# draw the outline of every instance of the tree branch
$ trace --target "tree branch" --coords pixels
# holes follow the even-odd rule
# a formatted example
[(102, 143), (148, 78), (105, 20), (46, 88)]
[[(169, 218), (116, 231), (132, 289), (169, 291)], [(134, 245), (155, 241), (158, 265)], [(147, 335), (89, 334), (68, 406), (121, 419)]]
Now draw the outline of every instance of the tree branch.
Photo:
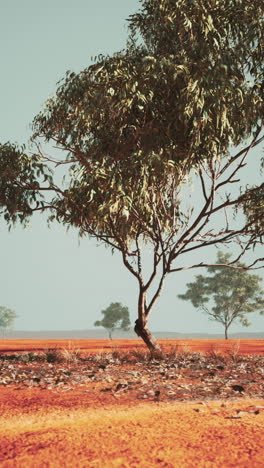
[(162, 276), (159, 282), (159, 284), (157, 288), (156, 292), (152, 298), (152, 299), (148, 307), (147, 306), (146, 317), (148, 317), (149, 316), (154, 306), (154, 305), (158, 299), (161, 293), (164, 283), (165, 278), (167, 274), (165, 273), (166, 274), (162, 274)]
[(228, 161), (219, 173), (219, 178), (229, 167), (229, 166), (233, 164), (233, 162), (234, 162), (245, 153), (248, 154), (249, 150), (253, 148), (263, 141), (264, 139), (264, 135), (260, 138), (257, 141), (257, 138), (259, 135), (263, 127), (262, 125), (258, 130), (251, 143), (246, 147), (240, 151)]

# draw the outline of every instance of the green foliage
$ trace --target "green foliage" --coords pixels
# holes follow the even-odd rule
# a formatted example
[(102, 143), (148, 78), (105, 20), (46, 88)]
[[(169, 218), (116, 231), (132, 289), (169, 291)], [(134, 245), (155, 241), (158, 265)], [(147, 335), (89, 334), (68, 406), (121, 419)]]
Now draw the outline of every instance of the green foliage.
[(256, 120), (263, 117), (263, 1), (259, 0), (251, 4), (246, 0), (194, 0), (190, 2), (183, 0), (141, 0), (142, 7), (140, 11), (130, 17), (130, 28), (134, 41), (137, 36), (143, 43), (141, 49), (143, 54), (149, 53), (151, 59), (160, 64), (160, 69), (165, 65), (166, 73), (158, 72), (157, 77), (161, 79), (157, 92), (165, 111), (160, 120), (167, 126), (163, 130), (167, 136), (168, 125), (172, 124), (172, 132), (177, 140), (177, 131), (183, 131), (182, 137), (188, 146), (188, 158), (191, 152), (202, 158), (212, 152), (225, 154), (230, 144), (238, 144), (242, 139), (250, 134), (256, 125)]
[[(111, 240), (116, 248), (126, 248), (139, 234), (147, 241), (153, 240), (153, 224), (158, 217), (160, 229), (164, 235), (170, 232), (173, 217), (177, 219), (176, 231), (184, 224), (184, 216), (178, 208), (181, 187), (191, 169), (197, 168), (201, 162), (228, 156), (230, 145), (239, 145), (255, 132), (263, 117), (263, 1), (257, 0), (251, 4), (246, 0), (209, 0), (186, 2), (182, 0), (141, 0), (142, 9), (128, 19), (130, 33), (127, 49), (110, 56), (99, 56), (96, 63), (79, 73), (68, 72), (58, 85), (56, 94), (48, 100), (44, 109), (34, 120), (32, 141), (36, 143), (40, 137), (66, 151), (65, 161), (70, 165), (67, 190), (55, 192), (55, 198), (50, 202), (53, 212), (50, 218), (79, 228), (81, 233), (97, 237), (105, 242)], [(18, 148), (7, 144), (2, 147), (2, 162), (7, 167), (15, 161), (15, 171), (3, 178), (0, 199), (8, 222), (30, 214), (38, 196), (36, 176), (43, 174), (44, 168), (36, 156), (28, 157)], [(23, 184), (17, 179), (17, 168), (24, 177)]]
[[(142, 0), (142, 10), (129, 18), (130, 36), (127, 49), (110, 57), (99, 56), (96, 63), (77, 74), (69, 72), (59, 84), (56, 94), (47, 101), (46, 108), (34, 120), (34, 140), (42, 137), (47, 142), (53, 142), (66, 151), (71, 165), (69, 187), (63, 199), (57, 198), (53, 204), (56, 210), (55, 218), (62, 222), (80, 227), (82, 233), (114, 239), (119, 237), (125, 247), (140, 233), (149, 241), (154, 220), (158, 215), (163, 233), (168, 233), (179, 197), (171, 197), (172, 189), (180, 187), (192, 168), (198, 167), (199, 162), (227, 157), (231, 145), (238, 146), (255, 132), (263, 117), (263, 58), (261, 45), (263, 40), (263, 2), (259, 0), (250, 4), (247, 0), (233, 1), (199, 0), (190, 2), (178, 1)], [(177, 210), (180, 227), (184, 219)], [(139, 46), (134, 39), (139, 36)]]
[(260, 237), (263, 237), (264, 229), (264, 184), (261, 185), (256, 192), (252, 193), (246, 194), (245, 201), (243, 205), (245, 215), (249, 224), (254, 226), (255, 231), (260, 234)]
[[(241, 322), (243, 326), (249, 326), (250, 324), (247, 318), (247, 314), (258, 311), (263, 314), (264, 312), (264, 292), (260, 285), (261, 279), (258, 275), (249, 274), (244, 268), (246, 268), (245, 264), (239, 262), (235, 263), (236, 269), (223, 267), (222, 265), (226, 265), (230, 260), (231, 255), (218, 252), (216, 265), (208, 267), (207, 271), (212, 276), (207, 276), (197, 275), (195, 282), (187, 284), (187, 293), (177, 296), (181, 299), (191, 301), (194, 307), (203, 311), (208, 315), (211, 320), (214, 320), (224, 325), (226, 333), (230, 325), (237, 319)], [(209, 305), (211, 300), (214, 304), (214, 306)]]
[(103, 327), (108, 330), (109, 336), (111, 340), (112, 336), (112, 332), (115, 330), (119, 330), (128, 331), (130, 327), (129, 311), (128, 308), (117, 302), (118, 303), (112, 303), (104, 310), (102, 310), (103, 318), (101, 321), (96, 321), (93, 325)]
[[(43, 135), (49, 141), (53, 139), (82, 155), (89, 163), (94, 160), (104, 162), (133, 159), (140, 153), (159, 154), (161, 161), (171, 160), (177, 162), (187, 160), (192, 163), (211, 154), (226, 154), (231, 144), (237, 145), (251, 134), (256, 127), (257, 121), (263, 117), (263, 53), (261, 48), (263, 37), (263, 1), (259, 0), (251, 4), (246, 0), (234, 1), (199, 0), (190, 2), (177, 1), (143, 0), (142, 11), (130, 17), (131, 42), (127, 49), (111, 57), (100, 56), (98, 62), (78, 74), (69, 72), (58, 88), (56, 95), (47, 102), (46, 109), (35, 118), (35, 136)], [(137, 32), (143, 42), (138, 47), (132, 39)]]
[(0, 215), (3, 215), (6, 222), (10, 225), (18, 220), (24, 223), (34, 210), (44, 207), (43, 195), (40, 190), (40, 182), (47, 182), (51, 187), (52, 181), (50, 171), (41, 160), (39, 156), (35, 154), (28, 156), (25, 152), (25, 148), (23, 145), (20, 149), (16, 144), (5, 143), (0, 145)]
[(17, 317), (17, 315), (14, 311), (3, 306), (0, 306), (0, 329), (4, 330), (12, 326), (14, 322)]

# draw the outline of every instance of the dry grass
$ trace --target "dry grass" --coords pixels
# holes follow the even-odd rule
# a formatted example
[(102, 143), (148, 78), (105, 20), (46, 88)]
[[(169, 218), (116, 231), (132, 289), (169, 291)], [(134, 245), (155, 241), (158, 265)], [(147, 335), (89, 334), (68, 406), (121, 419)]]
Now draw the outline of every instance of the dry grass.
[(229, 350), (225, 351), (216, 344), (212, 344), (210, 351), (206, 352), (193, 352), (186, 342), (180, 342), (174, 345), (168, 346), (161, 346), (163, 352), (150, 353), (144, 345), (126, 350), (121, 349), (113, 346), (110, 351), (106, 352), (103, 348), (96, 354), (90, 354), (82, 353), (80, 348), (76, 347), (72, 341), (69, 341), (67, 346), (62, 349), (58, 347), (44, 349), (43, 351), (6, 354), (0, 354), (0, 360), (18, 361), (26, 363), (44, 361), (50, 363), (77, 363), (81, 361), (102, 362), (110, 361), (116, 363), (143, 362), (149, 362), (154, 360), (159, 361), (171, 361), (195, 359), (202, 355), (206, 356), (216, 362), (226, 362), (231, 361), (235, 363), (240, 361), (241, 357), (239, 353), (240, 349), (240, 341), (235, 342)]
[(0, 359), (2, 360), (19, 361), (24, 363), (39, 362), (57, 363), (61, 362), (74, 363), (78, 362), (81, 358), (81, 353), (79, 348), (76, 348), (69, 340), (68, 346), (61, 349), (57, 347), (51, 348), (47, 348), (42, 351), (34, 352), (27, 352), (7, 354), (0, 354)]
[(68, 362), (68, 363), (72, 362), (76, 362), (80, 360), (81, 358), (81, 353), (80, 349), (75, 346), (70, 340), (67, 347), (68, 348), (63, 348), (60, 352), (61, 358), (62, 358), (64, 362)]
[(237, 362), (239, 358), (240, 342), (240, 340), (239, 340), (234, 343), (233, 343), (231, 348), (227, 353), (229, 357), (234, 361), (232, 362)]
[(213, 344), (211, 347), (210, 351), (208, 353), (209, 357), (213, 358), (216, 362), (219, 361), (223, 361), (225, 359), (224, 356), (223, 352), (217, 345)]

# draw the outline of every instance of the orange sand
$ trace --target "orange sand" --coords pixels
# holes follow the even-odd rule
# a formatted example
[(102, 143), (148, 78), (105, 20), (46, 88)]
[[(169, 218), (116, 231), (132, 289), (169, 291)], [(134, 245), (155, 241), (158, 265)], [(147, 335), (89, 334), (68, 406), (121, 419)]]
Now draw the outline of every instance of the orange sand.
[[(88, 353), (111, 352), (113, 349), (126, 350), (145, 347), (144, 343), (140, 340), (106, 340), (108, 339), (98, 340), (93, 339), (87, 340), (27, 340), (2, 339), (0, 342), (0, 352), (33, 351), (38, 351), (50, 348), (66, 348), (72, 346)], [(177, 347), (180, 349), (196, 352), (203, 352), (220, 351), (224, 352), (236, 350), (240, 354), (255, 354), (264, 355), (264, 340), (193, 340), (189, 340), (159, 340), (159, 342), (164, 348)]]
[[(66, 392), (62, 387), (51, 390), (37, 388), (0, 387), (0, 467), (30, 468), (49, 467), (142, 468), (158, 467), (167, 468), (222, 468), (237, 467), (252, 468), (264, 466), (264, 400), (248, 400), (241, 398), (237, 401), (219, 402), (206, 401), (178, 403), (143, 402), (124, 397), (120, 398), (101, 392), (96, 396), (83, 387), (77, 387)], [(58, 346), (68, 346), (69, 341), (24, 341), (2, 340), (1, 349), (7, 351), (35, 349)], [(232, 350), (232, 342), (186, 340), (189, 349), (200, 351), (223, 348), (229, 345)], [(109, 351), (109, 341), (84, 340), (71, 343), (90, 352)], [(246, 353), (253, 352), (264, 354), (264, 342), (243, 340), (240, 344), (239, 352)], [(135, 341), (115, 341), (110, 345), (122, 347), (135, 346)], [(176, 345), (175, 341), (165, 343)]]
[[(249, 411), (252, 405), (264, 406), (264, 400), (252, 401), (227, 402), (223, 408), (221, 402), (193, 403), (147, 403), (129, 402), (118, 405), (101, 402), (101, 407), (90, 406), (89, 399), (83, 391), (63, 394), (58, 396), (55, 392), (42, 391), (37, 389), (14, 391), (4, 389), (0, 394), (0, 401), (6, 400), (6, 409), (0, 425), (0, 467), (34, 468), (39, 467), (96, 467), (100, 468), (155, 467), (213, 467), (262, 467), (264, 463), (263, 447), (264, 443), (264, 412), (256, 416)], [(13, 403), (17, 397), (22, 404), (20, 413)], [(241, 418), (235, 419), (238, 409), (245, 410)], [(6, 391), (13, 400), (11, 407), (7, 404)], [(22, 398), (28, 403), (23, 407)]]

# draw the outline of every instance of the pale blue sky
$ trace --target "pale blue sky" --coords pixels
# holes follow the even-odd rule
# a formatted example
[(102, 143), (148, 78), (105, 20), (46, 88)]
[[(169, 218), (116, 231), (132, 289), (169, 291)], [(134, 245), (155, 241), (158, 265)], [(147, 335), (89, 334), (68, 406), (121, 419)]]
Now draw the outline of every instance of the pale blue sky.
[[(124, 47), (127, 35), (125, 18), (136, 10), (139, 2), (135, 0), (96, 0), (45, 0), (0, 0), (1, 10), (0, 25), (1, 73), (0, 100), (0, 142), (10, 140), (25, 144), (30, 136), (30, 123), (50, 94), (55, 91), (57, 81), (70, 69), (77, 72), (91, 63), (90, 57), (100, 54), (112, 53)], [(36, 216), (28, 229), (24, 230), (18, 226), (9, 233), (2, 221), (0, 225), (0, 304), (14, 309), (19, 316), (15, 328), (23, 330), (92, 329), (94, 321), (100, 318), (100, 311), (114, 301), (119, 301), (129, 307), (132, 322), (136, 319), (136, 281), (124, 268), (118, 254), (112, 256), (110, 252), (89, 239), (85, 239), (78, 243), (78, 236), (74, 231), (66, 233), (64, 228), (55, 224), (49, 229), (40, 217)], [(189, 304), (177, 299), (176, 295), (184, 291), (186, 283), (192, 280), (194, 275), (205, 271), (198, 270), (194, 272), (183, 272), (169, 277), (162, 297), (153, 313), (150, 326), (154, 330), (184, 332), (222, 332), (222, 328), (197, 311)], [(256, 314), (251, 327), (247, 331), (264, 331), (264, 317)], [(238, 324), (231, 331), (246, 331)], [(213, 250), (210, 259), (216, 258)]]

